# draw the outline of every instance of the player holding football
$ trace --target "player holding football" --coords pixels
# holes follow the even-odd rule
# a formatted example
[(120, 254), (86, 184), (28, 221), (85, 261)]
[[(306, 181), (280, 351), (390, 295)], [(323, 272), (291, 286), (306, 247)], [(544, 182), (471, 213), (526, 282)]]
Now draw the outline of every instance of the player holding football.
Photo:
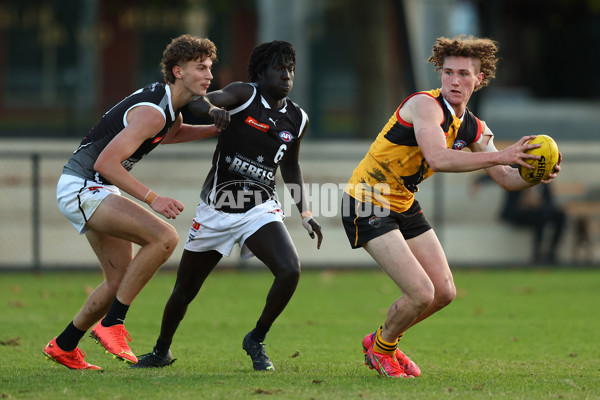
[[(447, 305), (454, 299), (456, 292), (451, 271), (439, 241), (414, 197), (418, 184), (436, 172), (462, 172), (484, 169), (499, 186), (510, 191), (523, 189), (532, 186), (521, 178), (517, 169), (509, 167), (514, 164), (531, 169), (525, 159), (540, 158), (525, 152), (540, 145), (527, 144), (534, 136), (526, 136), (502, 151), (495, 149), (491, 129), (467, 109), (467, 104), (473, 92), (485, 87), (495, 75), (497, 45), (492, 39), (460, 36), (451, 39), (443, 37), (438, 38), (429, 60), (441, 74), (441, 88), (413, 94), (403, 101), (379, 134), (349, 180), (342, 202), (342, 220), (352, 248), (363, 247), (396, 284), (403, 295), (390, 306), (384, 324), (362, 340), (366, 364), (375, 369), (383, 376), (396, 378), (420, 375), (419, 367), (397, 348), (398, 341), (410, 327), (422, 321)], [(553, 171), (543, 183), (548, 183), (555, 178), (560, 170), (561, 155)], [(456, 151), (468, 146), (471, 152)]]
[(263, 342), (273, 323), (287, 305), (295, 290), (300, 276), (300, 265), (295, 247), (284, 225), (281, 207), (275, 196), (275, 175), (279, 165), (284, 180), (296, 201), (305, 227), (312, 238), (318, 236), (317, 249), (321, 246), (322, 237), (321, 228), (313, 218), (305, 198), (302, 175), (299, 163), (300, 142), (307, 130), (308, 117), (300, 107), (287, 98), (293, 86), (295, 71), (295, 52), (290, 42), (274, 41), (256, 46), (251, 53), (247, 69), (251, 83), (235, 82), (190, 104), (190, 110), (200, 115), (210, 115), (221, 130), (214, 155), (212, 168), (207, 177), (201, 192), (201, 202), (197, 210), (180, 263), (174, 288), (164, 310), (160, 334), (152, 352), (141, 357), (135, 368), (160, 367), (173, 364), (170, 347), (177, 328), (184, 317), (189, 304), (195, 297), (207, 277), (224, 255), (228, 257), (236, 242), (241, 246), (243, 259), (255, 255), (273, 272), (274, 280), (255, 328), (244, 337), (242, 347), (251, 358), (254, 370), (274, 370), (273, 364), (265, 352)]
[[(131, 339), (124, 326), (125, 317), (131, 303), (153, 275), (170, 256), (177, 245), (178, 235), (172, 226), (138, 204), (120, 195), (121, 190), (144, 202), (155, 212), (167, 218), (176, 218), (184, 208), (178, 200), (155, 193), (128, 173), (132, 167), (159, 144), (185, 142), (214, 136), (218, 133), (217, 126), (195, 126), (184, 124), (179, 110), (196, 97), (205, 94), (213, 77), (211, 71), (212, 65), (216, 58), (216, 48), (212, 41), (188, 35), (183, 35), (171, 41), (164, 51), (161, 63), (165, 83), (153, 83), (133, 93), (109, 110), (83, 140), (65, 166), (57, 186), (58, 207), (80, 234), (84, 233), (99, 260), (106, 279), (90, 295), (77, 315), (61, 334), (50, 341), (43, 351), (47, 357), (71, 369), (102, 369), (86, 362), (78, 344), (85, 332), (98, 322), (90, 333), (110, 354), (129, 363), (136, 363), (137, 359), (126, 341)], [(142, 247), (134, 257), (133, 250), (134, 243)]]

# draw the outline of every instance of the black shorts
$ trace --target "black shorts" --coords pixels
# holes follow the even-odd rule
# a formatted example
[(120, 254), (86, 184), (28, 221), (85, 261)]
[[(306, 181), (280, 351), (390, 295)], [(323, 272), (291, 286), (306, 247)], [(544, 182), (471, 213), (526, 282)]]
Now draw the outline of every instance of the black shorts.
[(374, 206), (370, 203), (363, 203), (356, 200), (345, 192), (342, 199), (342, 221), (346, 233), (352, 248), (362, 247), (363, 244), (374, 238), (396, 229), (400, 230), (405, 239), (410, 239), (418, 236), (433, 228), (426, 219), (418, 202), (415, 200), (413, 204), (407, 211), (400, 213)]

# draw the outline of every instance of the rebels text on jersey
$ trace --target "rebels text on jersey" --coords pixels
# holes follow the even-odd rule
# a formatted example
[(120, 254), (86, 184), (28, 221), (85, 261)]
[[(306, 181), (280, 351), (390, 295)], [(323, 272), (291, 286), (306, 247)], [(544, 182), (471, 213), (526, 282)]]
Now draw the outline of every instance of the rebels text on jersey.
[(231, 121), (227, 129), (220, 134), (213, 158), (213, 164), (205, 181), (201, 194), (202, 200), (217, 210), (234, 213), (246, 212), (253, 207), (275, 197), (275, 177), (278, 166), (293, 142), (299, 139), (307, 121), (307, 114), (297, 105), (287, 98), (283, 108), (279, 110), (272, 110), (260, 94), (260, 88), (254, 84), (254, 93), (246, 103), (230, 111)]

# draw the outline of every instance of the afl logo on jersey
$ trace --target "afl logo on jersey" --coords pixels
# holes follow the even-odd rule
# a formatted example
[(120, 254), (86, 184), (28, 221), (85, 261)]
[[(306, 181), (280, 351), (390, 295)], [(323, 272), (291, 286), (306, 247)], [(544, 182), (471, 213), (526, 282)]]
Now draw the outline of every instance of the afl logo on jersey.
[(290, 132), (286, 131), (281, 131), (279, 134), (280, 138), (285, 142), (289, 142), (293, 139), (293, 135)]
[(465, 146), (466, 148), (467, 143), (465, 141), (461, 140), (456, 140), (453, 145), (453, 149), (460, 150), (462, 150)]

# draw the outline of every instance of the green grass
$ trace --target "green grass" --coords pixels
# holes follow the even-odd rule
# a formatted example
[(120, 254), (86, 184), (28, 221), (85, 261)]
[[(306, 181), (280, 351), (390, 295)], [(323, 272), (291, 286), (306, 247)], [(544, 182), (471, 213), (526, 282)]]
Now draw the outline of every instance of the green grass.
[[(85, 300), (87, 292), (101, 281), (100, 275), (88, 273), (0, 274), (0, 362), (0, 396), (11, 399), (373, 399), (474, 399), (495, 398), (518, 399), (600, 399), (600, 320), (599, 316), (600, 270), (557, 270), (457, 271), (455, 275), (459, 296), (449, 307), (409, 331), (401, 342), (401, 348), (418, 363), (422, 371), (421, 378), (393, 380), (381, 378), (364, 365), (360, 342), (364, 335), (384, 321), (387, 308), (399, 294), (390, 280), (380, 271), (337, 272), (333, 271), (305, 271), (295, 296), (268, 336), (267, 350), (278, 371), (274, 373), (254, 372), (241, 344), (244, 334), (254, 326), (271, 281), (270, 273), (218, 271), (209, 277), (204, 288), (192, 304), (175, 337), (172, 350), (177, 360), (173, 366), (156, 370), (133, 370), (109, 357), (87, 335), (79, 346), (88, 353), (87, 360), (104, 368), (104, 372), (72, 371), (44, 359), (41, 349), (51, 338), (61, 332)], [(164, 305), (171, 291), (175, 276), (170, 272), (163, 272), (154, 277), (134, 303), (127, 316), (127, 326), (134, 339), (131, 346), (138, 355), (151, 350), (157, 336)]]

